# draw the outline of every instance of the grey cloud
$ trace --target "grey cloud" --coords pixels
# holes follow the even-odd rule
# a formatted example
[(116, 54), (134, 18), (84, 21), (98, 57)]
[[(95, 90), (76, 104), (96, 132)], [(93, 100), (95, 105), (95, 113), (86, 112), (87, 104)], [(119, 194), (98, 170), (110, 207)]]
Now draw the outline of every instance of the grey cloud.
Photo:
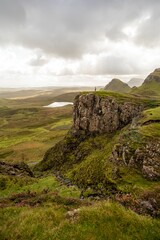
[(79, 69), (79, 73), (82, 72), (83, 74), (94, 75), (128, 75), (133, 74), (136, 72), (137, 74), (141, 73), (142, 70), (143, 72), (142, 66), (140, 69), (139, 64), (139, 62), (135, 63), (135, 60), (126, 56), (118, 56), (111, 55), (107, 56), (102, 56), (99, 58), (94, 66), (91, 66), (87, 64), (85, 66), (85, 64)]
[(32, 66), (37, 67), (42, 66), (48, 63), (49, 61), (49, 60), (44, 58), (41, 56), (37, 56), (36, 58), (30, 59), (32, 60), (28, 63)]
[[(138, 44), (144, 45), (150, 47), (160, 46), (160, 11), (160, 7), (156, 7), (158, 8), (156, 9), (151, 13), (150, 18), (149, 18), (141, 24), (139, 28), (139, 32), (135, 39), (135, 42)], [(159, 4), (160, 6), (160, 3)]]
[(64, 68), (59, 74), (56, 75), (59, 76), (70, 76), (74, 75), (74, 74), (73, 70), (72, 70), (68, 68)]
[(26, 19), (26, 13), (24, 8), (20, 0), (15, 1), (5, 0), (0, 0), (0, 43), (12, 43), (19, 42), (18, 39), (21, 33), (25, 27)]
[(113, 74), (117, 75), (132, 74), (136, 73), (140, 73), (140, 69), (138, 63), (135, 63), (135, 58), (133, 61), (131, 57), (130, 58), (124, 55), (125, 56), (118, 56), (120, 57), (114, 56), (109, 56), (105, 58), (102, 58), (100, 62), (98, 62), (97, 69), (97, 73), (103, 72), (101, 73), (105, 74), (109, 74), (113, 75)]
[(64, 58), (80, 58), (86, 53), (92, 53), (98, 41), (105, 37), (112, 41), (127, 40), (128, 36), (122, 33), (122, 29), (133, 22), (147, 12), (151, 13), (152, 15), (150, 20), (139, 27), (137, 35), (135, 39), (132, 39), (138, 44), (149, 46), (159, 44), (160, 35), (158, 29), (160, 18), (158, 14), (160, 10), (160, 5), (159, 0), (149, 1), (151, 0), (111, 0), (113, 1), (105, 0), (39, 0), (0, 0), (0, 42), (4, 44), (12, 43), (35, 49), (38, 48), (44, 51), (45, 53)]

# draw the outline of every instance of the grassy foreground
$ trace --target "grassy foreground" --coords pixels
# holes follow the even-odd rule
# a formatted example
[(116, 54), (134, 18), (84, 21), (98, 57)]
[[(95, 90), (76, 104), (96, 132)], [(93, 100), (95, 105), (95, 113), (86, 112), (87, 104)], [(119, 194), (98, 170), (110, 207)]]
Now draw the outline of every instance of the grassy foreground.
[(8, 239), (17, 240), (17, 239), (24, 240), (32, 239), (37, 240), (69, 240), (67, 239), (76, 240), (102, 240), (106, 239), (110, 240), (133, 239), (151, 239), (155, 240), (160, 238), (160, 220), (149, 217), (139, 215), (130, 210), (126, 210), (125, 208), (114, 202), (105, 200), (101, 201), (91, 200), (87, 199), (83, 200), (79, 200), (80, 192), (76, 186), (66, 186), (59, 182), (51, 175), (46, 177), (34, 179), (35, 178), (25, 178), (1, 176), (1, 185), (3, 196), (0, 200), (0, 220), (1, 224), (0, 231), (0, 239), (4, 240)]
[(25, 240), (32, 239), (39, 240), (37, 239), (46, 240), (44, 239), (53, 240), (66, 240), (70, 239), (81, 240), (102, 240), (106, 239), (111, 240), (120, 240), (124, 239), (128, 240), (135, 239), (157, 240), (160, 239), (160, 222), (147, 217), (138, 216), (138, 215), (114, 203), (106, 202), (99, 203), (96, 203), (92, 206), (79, 208), (75, 215), (68, 216), (66, 209), (57, 205), (34, 208), (28, 208), (24, 207), (20, 208), (11, 207), (1, 210), (1, 223), (3, 227), (1, 231), (1, 240), (11, 239), (15, 240), (18, 239)]

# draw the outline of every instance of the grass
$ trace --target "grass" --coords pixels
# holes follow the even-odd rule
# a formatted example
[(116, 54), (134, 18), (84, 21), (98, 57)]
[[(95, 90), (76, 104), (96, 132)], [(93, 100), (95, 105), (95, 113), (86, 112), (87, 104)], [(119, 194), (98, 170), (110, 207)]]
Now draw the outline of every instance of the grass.
[(147, 190), (152, 190), (154, 187), (159, 186), (159, 182), (155, 182), (149, 181), (142, 176), (140, 172), (136, 169), (123, 167), (121, 166), (119, 169), (119, 173), (121, 176), (121, 178), (117, 180), (117, 182), (118, 190), (122, 191), (124, 193), (130, 193), (134, 196), (137, 197), (141, 194)]
[[(1, 195), (0, 202), (1, 206), (0, 213), (1, 228), (0, 239), (4, 240), (8, 239), (59, 240), (77, 239), (78, 240), (102, 240), (107, 239), (124, 240), (140, 239), (151, 240), (160, 240), (160, 220), (138, 215), (130, 210), (127, 210), (115, 202), (103, 200), (99, 201), (93, 200), (80, 200), (81, 190), (84, 189), (84, 198), (96, 193), (112, 197), (112, 190), (123, 192), (123, 194), (130, 193), (133, 197), (137, 198), (142, 194), (153, 189), (158, 186), (159, 182), (152, 182), (143, 178), (141, 173), (137, 169), (129, 168), (123, 165), (119, 165), (119, 171), (120, 177), (113, 179), (113, 174), (115, 167), (110, 158), (114, 145), (126, 143), (134, 150), (145, 143), (146, 139), (150, 139), (159, 138), (160, 129), (158, 121), (145, 125), (146, 121), (151, 121), (159, 120), (160, 107), (156, 107), (158, 101), (147, 100), (142, 98), (142, 102), (148, 107), (153, 106), (156, 108), (144, 110), (142, 119), (137, 120), (139, 124), (137, 128), (133, 129), (128, 126), (114, 134), (105, 134), (94, 136), (85, 136), (81, 135), (77, 139), (68, 134), (66, 138), (58, 145), (55, 144), (63, 139), (72, 123), (71, 112), (72, 114), (72, 107), (68, 107), (52, 109), (43, 108), (38, 104), (37, 97), (36, 99), (30, 106), (28, 99), (26, 103), (23, 100), (21, 106), (19, 100), (0, 101), (0, 122), (1, 126), (0, 141), (0, 159), (10, 162), (16, 162), (22, 160), (33, 166), (42, 159), (44, 154), (49, 147), (54, 146), (45, 156), (49, 160), (43, 163), (45, 167), (52, 167), (59, 168), (67, 178), (69, 177), (73, 183), (78, 185), (81, 189), (75, 186), (67, 186), (58, 181), (52, 174), (52, 171), (44, 173), (43, 176), (37, 178), (9, 176), (0, 175), (0, 181)], [(94, 94), (104, 97), (109, 96), (114, 96), (121, 101), (127, 100), (140, 101), (132, 96), (123, 95), (115, 93), (110, 93), (102, 91), (98, 91)], [(66, 97), (73, 97), (71, 93)], [(71, 215), (67, 212), (71, 210)]]
[(105, 189), (107, 191), (108, 188), (110, 188), (110, 185), (113, 185), (113, 181), (110, 175), (111, 172), (112, 174), (113, 167), (112, 163), (106, 160), (108, 159), (112, 151), (112, 147), (114, 143), (115, 143), (118, 136), (118, 132), (114, 135), (110, 133), (110, 137), (104, 134), (105, 135), (100, 135), (93, 138), (86, 139), (83, 143), (81, 143), (78, 147), (82, 153), (88, 149), (86, 148), (91, 149), (81, 162), (76, 164), (71, 167), (71, 170), (67, 172), (67, 176), (72, 179), (72, 181), (76, 183), (79, 186), (85, 188), (89, 187), (98, 189), (101, 188)]
[(137, 94), (151, 98), (159, 98), (160, 96), (160, 84), (153, 80), (153, 81), (148, 83), (142, 84), (143, 85), (138, 88), (132, 90), (131, 93), (136, 94)]
[(80, 207), (77, 215), (70, 217), (67, 216), (67, 212), (65, 208), (59, 208), (58, 205), (33, 208), (29, 208), (23, 207), (19, 208), (11, 207), (5, 209), (1, 209), (1, 223), (3, 227), (1, 230), (1, 239), (21, 239), (25, 240), (30, 239), (35, 239), (65, 240), (71, 239), (80, 240), (102, 240), (106, 239), (111, 240), (113, 239), (118, 240), (126, 240), (143, 239), (148, 240), (152, 239), (157, 240), (160, 238), (160, 231), (159, 233), (160, 223), (158, 220), (154, 220), (148, 217), (139, 216), (131, 211), (124, 208), (117, 204), (104, 201), (100, 203), (96, 203), (92, 206), (86, 207)]
[(114, 92), (110, 91), (100, 90), (101, 91), (87, 92), (82, 92), (82, 94), (94, 94), (95, 96), (106, 97), (112, 97), (116, 98), (116, 100), (120, 101), (118, 102), (123, 102), (124, 100), (133, 99), (131, 98), (135, 99), (135, 98), (127, 94)]
[(142, 135), (146, 137), (150, 137), (158, 139), (160, 139), (160, 107), (156, 107), (156, 108), (146, 110), (143, 112), (143, 116), (139, 121), (139, 122), (141, 125), (139, 131)]
[(140, 122), (143, 123), (148, 122), (146, 121), (155, 120), (153, 121), (158, 120), (160, 120), (160, 107), (156, 107), (156, 108), (145, 110), (143, 113), (143, 119), (142, 117)]
[(68, 187), (64, 185), (63, 185), (56, 180), (54, 176), (48, 176), (40, 178), (20, 177), (22, 178), (16, 177), (9, 177), (1, 175), (0, 176), (1, 195), (1, 199), (3, 197), (8, 197), (16, 193), (24, 193), (29, 191), (32, 192), (40, 193), (41, 192), (45, 189), (49, 192), (58, 192), (60, 196), (67, 197), (79, 197), (80, 193), (80, 192), (77, 187), (74, 186)]
[(112, 81), (107, 84), (104, 89), (104, 90), (108, 91), (112, 91), (122, 93), (128, 93), (132, 90), (131, 89), (128, 85), (128, 84), (125, 83), (118, 79), (112, 79)]
[(42, 159), (45, 152), (52, 146), (63, 138), (72, 124), (72, 107), (69, 106), (58, 109), (59, 108), (51, 109), (53, 108), (33, 107), (29, 107), (28, 103), (23, 107), (19, 108), (18, 100), (16, 99), (17, 105), (11, 106), (6, 102), (0, 100), (6, 106), (0, 109), (0, 125), (1, 129), (0, 138), (0, 159), (10, 162), (14, 162), (23, 161), (29, 163), (29, 164), (36, 163)]
[(143, 135), (144, 136), (149, 137), (153, 137), (159, 139), (160, 139), (160, 123), (155, 123), (151, 124), (144, 126), (141, 127), (140, 131)]

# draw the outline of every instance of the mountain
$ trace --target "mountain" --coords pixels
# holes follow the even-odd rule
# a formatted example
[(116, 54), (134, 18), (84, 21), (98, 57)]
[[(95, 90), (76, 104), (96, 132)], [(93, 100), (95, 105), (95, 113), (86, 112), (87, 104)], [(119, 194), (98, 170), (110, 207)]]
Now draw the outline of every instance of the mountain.
[(122, 93), (129, 93), (131, 90), (131, 88), (125, 83), (118, 79), (115, 78), (111, 80), (112, 81), (108, 83), (104, 88), (104, 90), (109, 91), (117, 92)]
[(144, 81), (144, 79), (138, 78), (134, 78), (130, 79), (127, 83), (131, 88), (133, 87), (137, 87), (141, 86)]
[(133, 95), (134, 94), (137, 94), (142, 95), (148, 97), (159, 97), (160, 95), (160, 68), (157, 69), (156, 69), (151, 73), (150, 73), (144, 81), (144, 83), (138, 88), (132, 90)]

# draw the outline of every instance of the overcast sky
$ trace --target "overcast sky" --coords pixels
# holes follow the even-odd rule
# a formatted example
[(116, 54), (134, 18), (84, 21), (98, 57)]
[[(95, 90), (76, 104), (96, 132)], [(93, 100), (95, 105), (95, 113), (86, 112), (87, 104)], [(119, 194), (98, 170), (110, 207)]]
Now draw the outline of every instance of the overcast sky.
[(0, 87), (21, 87), (46, 86), (50, 85), (54, 86), (61, 85), (67, 86), (74, 85), (91, 85), (95, 86), (104, 85), (115, 76), (125, 81), (133, 77), (140, 77), (144, 78), (152, 71), (156, 68), (160, 67), (160, 0), (0, 0)]

